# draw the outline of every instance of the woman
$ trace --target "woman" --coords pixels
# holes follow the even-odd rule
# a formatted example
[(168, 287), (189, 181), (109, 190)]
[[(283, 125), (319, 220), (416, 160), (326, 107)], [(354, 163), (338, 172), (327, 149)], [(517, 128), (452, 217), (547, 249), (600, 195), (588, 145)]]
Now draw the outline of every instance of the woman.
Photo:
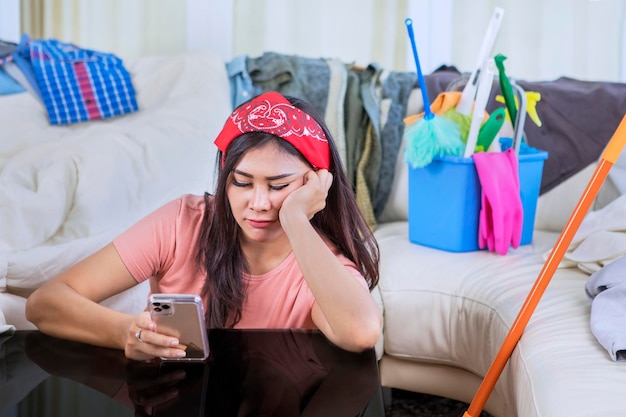
[(218, 179), (215, 195), (196, 196), (186, 195), (165, 205), (137, 223), (102, 249), (49, 281), (29, 297), (26, 309), (27, 318), (42, 331), (51, 335), (101, 346), (124, 349), (127, 358), (142, 360), (158, 357), (183, 357), (184, 353), (174, 338), (159, 333), (148, 312), (133, 316), (111, 310), (97, 303), (149, 278), (152, 292), (200, 294), (203, 298), (208, 326), (214, 328), (318, 328), (330, 341), (347, 350), (359, 351), (373, 346), (379, 337), (382, 320), (380, 312), (370, 293), (378, 280), (378, 248), (373, 236), (360, 214), (330, 134), (319, 115), (304, 101), (269, 91), (238, 107), (229, 118), (215, 141), (218, 148)]

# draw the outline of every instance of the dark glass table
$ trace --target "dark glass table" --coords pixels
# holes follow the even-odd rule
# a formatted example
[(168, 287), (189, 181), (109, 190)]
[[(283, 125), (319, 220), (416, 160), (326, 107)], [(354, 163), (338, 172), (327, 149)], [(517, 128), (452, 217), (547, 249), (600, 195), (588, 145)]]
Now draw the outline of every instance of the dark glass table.
[(208, 361), (200, 363), (166, 362), (162, 361), (140, 362), (127, 360), (120, 350), (101, 348), (51, 337), (36, 331), (19, 331), (0, 335), (0, 417), (147, 416), (156, 417), (179, 416), (286, 416), (362, 416), (385, 416), (376, 358), (373, 350), (357, 353), (347, 352), (331, 344), (319, 331), (293, 330), (210, 330), (210, 353)]

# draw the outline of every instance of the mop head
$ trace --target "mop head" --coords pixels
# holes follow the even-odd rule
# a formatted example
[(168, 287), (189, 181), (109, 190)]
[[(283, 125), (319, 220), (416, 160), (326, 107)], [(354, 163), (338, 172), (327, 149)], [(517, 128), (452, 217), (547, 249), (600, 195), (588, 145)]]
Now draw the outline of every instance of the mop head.
[(461, 135), (460, 130), (457, 124), (443, 117), (435, 117), (428, 120), (423, 118), (412, 124), (407, 126), (404, 133), (406, 145), (404, 159), (409, 164), (414, 168), (420, 168), (426, 166), (437, 156), (461, 156), (464, 154), (465, 146), (461, 139)]

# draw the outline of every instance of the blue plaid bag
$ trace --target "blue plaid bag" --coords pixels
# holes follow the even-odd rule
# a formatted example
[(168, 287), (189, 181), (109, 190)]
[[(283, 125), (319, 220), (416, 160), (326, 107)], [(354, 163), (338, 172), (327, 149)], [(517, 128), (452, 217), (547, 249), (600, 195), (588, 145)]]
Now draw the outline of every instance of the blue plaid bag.
[(41, 98), (46, 108), (51, 124), (64, 124), (108, 118), (133, 112), (138, 110), (135, 91), (131, 81), (130, 75), (123, 65), (122, 60), (113, 54), (80, 48), (75, 45), (54, 40), (35, 40), (25, 38), (17, 49), (28, 49), (30, 61), (39, 89)]

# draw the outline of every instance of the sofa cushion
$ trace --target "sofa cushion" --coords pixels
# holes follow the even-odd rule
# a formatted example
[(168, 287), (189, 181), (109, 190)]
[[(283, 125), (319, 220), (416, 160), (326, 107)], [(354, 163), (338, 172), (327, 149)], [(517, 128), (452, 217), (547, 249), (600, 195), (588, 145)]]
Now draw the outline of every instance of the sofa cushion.
[[(556, 240), (558, 234), (536, 231), (533, 243), (521, 246), (504, 256), (485, 251), (461, 253), (446, 252), (410, 243), (408, 239), (408, 225), (405, 221), (380, 225), (376, 232), (381, 251), (381, 279), (378, 287), (385, 307), (384, 344), (385, 354), (404, 359), (459, 367), (480, 376), (486, 373), (544, 264), (543, 254), (550, 249)], [(587, 275), (577, 268), (557, 270), (540, 302), (495, 389), (510, 409), (510, 415), (525, 416), (586, 416), (585, 410), (598, 410), (597, 415), (626, 415), (626, 403), (612, 395), (603, 395), (601, 390), (589, 391), (595, 381), (623, 386), (626, 382), (626, 372), (615, 372), (615, 368), (626, 365), (614, 363), (589, 330), (589, 313), (591, 302), (585, 294), (584, 286)], [(585, 397), (586, 409), (580, 411), (579, 399)]]
[(388, 199), (379, 220), (381, 223), (385, 223), (408, 220), (408, 192), (409, 188), (408, 183), (408, 164), (404, 162), (404, 154), (405, 142), (403, 138), (400, 148), (400, 152), (396, 161), (394, 177)]
[(26, 299), (17, 295), (1, 292), (0, 293), (0, 330), (7, 330), (9, 326), (10, 326), (18, 330), (34, 330), (35, 326), (25, 319), (25, 307)]
[[(546, 231), (556, 232), (560, 232), (567, 222), (571, 214), (591, 177), (591, 176), (597, 165), (598, 164), (592, 164), (564, 181), (558, 186), (543, 194), (538, 199), (535, 223), (535, 228)], [(601, 190), (601, 194), (605, 191)]]
[[(389, 196), (379, 220), (381, 222), (407, 221), (408, 217), (408, 165), (404, 161), (404, 155), (405, 141), (403, 136), (399, 149), (398, 157), (396, 159), (394, 176)], [(423, 112), (423, 98), (419, 88), (414, 88), (408, 96), (406, 115), (415, 115)]]

